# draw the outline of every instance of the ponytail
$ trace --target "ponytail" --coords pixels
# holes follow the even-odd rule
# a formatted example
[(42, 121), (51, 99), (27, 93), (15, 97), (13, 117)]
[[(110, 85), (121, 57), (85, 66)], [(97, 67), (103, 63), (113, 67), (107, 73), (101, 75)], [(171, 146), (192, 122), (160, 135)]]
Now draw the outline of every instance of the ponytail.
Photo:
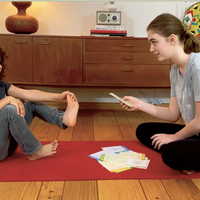
[(184, 52), (187, 54), (190, 54), (192, 52), (200, 52), (200, 43), (195, 35), (192, 34), (185, 31), (183, 37), (184, 48)]

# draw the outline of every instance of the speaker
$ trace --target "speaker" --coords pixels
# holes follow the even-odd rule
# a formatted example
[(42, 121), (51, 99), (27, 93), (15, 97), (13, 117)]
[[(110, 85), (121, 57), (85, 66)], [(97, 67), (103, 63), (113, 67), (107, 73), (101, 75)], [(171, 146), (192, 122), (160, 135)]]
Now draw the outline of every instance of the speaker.
[(97, 11), (96, 14), (96, 20), (97, 25), (121, 25), (121, 11)]

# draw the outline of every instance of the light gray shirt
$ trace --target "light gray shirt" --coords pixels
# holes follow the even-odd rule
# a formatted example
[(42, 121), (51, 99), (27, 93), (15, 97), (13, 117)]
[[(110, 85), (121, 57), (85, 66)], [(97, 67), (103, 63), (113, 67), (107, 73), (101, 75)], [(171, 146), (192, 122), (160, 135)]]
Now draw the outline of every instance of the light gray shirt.
[(180, 74), (178, 65), (173, 65), (170, 72), (171, 90), (171, 97), (176, 97), (182, 117), (186, 125), (187, 124), (195, 117), (195, 101), (200, 101), (200, 53), (191, 53), (190, 56), (185, 72), (182, 74)]

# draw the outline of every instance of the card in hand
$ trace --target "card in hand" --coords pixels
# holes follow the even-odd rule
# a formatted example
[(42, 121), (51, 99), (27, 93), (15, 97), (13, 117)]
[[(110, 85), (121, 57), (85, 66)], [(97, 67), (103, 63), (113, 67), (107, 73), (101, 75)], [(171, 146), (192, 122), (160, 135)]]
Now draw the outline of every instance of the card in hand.
[(123, 103), (132, 108), (133, 107), (135, 107), (133, 105), (125, 101), (121, 98), (120, 97), (113, 93), (109, 93), (109, 94)]

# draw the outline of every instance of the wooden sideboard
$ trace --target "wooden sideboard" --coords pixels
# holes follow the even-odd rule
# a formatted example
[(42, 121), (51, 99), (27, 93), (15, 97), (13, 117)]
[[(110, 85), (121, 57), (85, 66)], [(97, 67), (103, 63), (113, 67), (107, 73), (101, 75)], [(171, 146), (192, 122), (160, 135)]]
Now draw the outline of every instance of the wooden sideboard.
[(14, 84), (23, 85), (54, 86), (103, 87), (141, 87), (168, 88), (170, 85), (169, 81), (170, 61), (159, 62), (155, 56), (149, 52), (150, 45), (147, 38), (119, 37), (80, 37), (72, 36), (28, 35), (0, 34), (0, 46), (7, 54), (8, 58), (6, 64), (5, 76), (4, 80)]

